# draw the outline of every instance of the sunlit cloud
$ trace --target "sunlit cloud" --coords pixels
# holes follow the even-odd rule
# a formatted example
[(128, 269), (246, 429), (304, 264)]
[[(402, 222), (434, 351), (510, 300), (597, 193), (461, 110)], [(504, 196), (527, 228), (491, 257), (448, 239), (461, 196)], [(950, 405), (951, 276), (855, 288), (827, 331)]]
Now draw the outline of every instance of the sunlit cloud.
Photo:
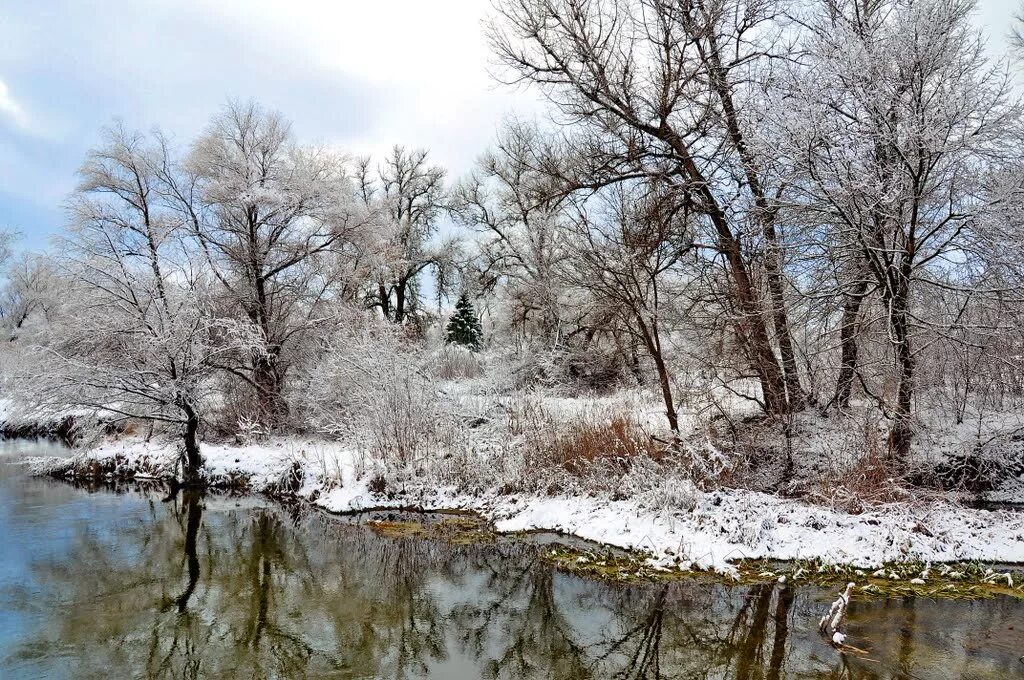
[(0, 80), (0, 116), (8, 121), (13, 123), (16, 127), (26, 131), (31, 130), (32, 122), (28, 114), (19, 102), (12, 95), (9, 88), (3, 80)]

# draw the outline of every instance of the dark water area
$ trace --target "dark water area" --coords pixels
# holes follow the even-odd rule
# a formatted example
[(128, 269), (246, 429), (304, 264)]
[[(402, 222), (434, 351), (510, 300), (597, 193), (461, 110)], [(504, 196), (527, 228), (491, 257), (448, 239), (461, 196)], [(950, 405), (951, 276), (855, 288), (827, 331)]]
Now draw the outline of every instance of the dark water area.
[(729, 587), (693, 582), (625, 586), (593, 581), (554, 571), (539, 558), (544, 546), (509, 543), (464, 546), (418, 539), (383, 538), (357, 523), (253, 498), (182, 495), (164, 503), (161, 490), (89, 490), (27, 476), (19, 456), (44, 454), (44, 445), (8, 442), (0, 452), (0, 678), (535, 678), (1024, 678), (1024, 603), (1009, 599), (966, 602), (915, 600), (853, 600), (848, 642), (865, 652), (840, 654), (819, 638), (814, 625), (836, 594), (815, 588)]

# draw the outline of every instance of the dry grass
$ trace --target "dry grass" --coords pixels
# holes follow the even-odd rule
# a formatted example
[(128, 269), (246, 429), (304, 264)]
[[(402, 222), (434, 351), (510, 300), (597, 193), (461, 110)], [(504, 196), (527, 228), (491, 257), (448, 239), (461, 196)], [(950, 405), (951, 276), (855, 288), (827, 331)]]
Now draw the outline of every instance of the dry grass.
[(640, 429), (633, 420), (624, 416), (618, 415), (605, 422), (592, 422), (582, 419), (568, 423), (543, 441), (529, 442), (532, 449), (534, 445), (542, 458), (572, 474), (583, 475), (597, 463), (627, 471), (634, 460), (642, 456), (656, 461), (662, 457), (663, 452), (654, 440)]
[(894, 466), (884, 443), (880, 441), (877, 430), (865, 426), (864, 437), (865, 452), (838, 475), (822, 481), (810, 495), (812, 499), (821, 500), (833, 508), (855, 514), (861, 513), (875, 505), (906, 501), (911, 498), (904, 484), (903, 472)]
[(581, 414), (562, 421), (535, 402), (525, 401), (509, 409), (508, 429), (512, 435), (520, 438), (525, 468), (529, 471), (562, 471), (574, 477), (624, 474), (630, 472), (636, 460), (659, 461), (665, 457), (664, 447), (643, 431), (632, 417), (621, 414)]

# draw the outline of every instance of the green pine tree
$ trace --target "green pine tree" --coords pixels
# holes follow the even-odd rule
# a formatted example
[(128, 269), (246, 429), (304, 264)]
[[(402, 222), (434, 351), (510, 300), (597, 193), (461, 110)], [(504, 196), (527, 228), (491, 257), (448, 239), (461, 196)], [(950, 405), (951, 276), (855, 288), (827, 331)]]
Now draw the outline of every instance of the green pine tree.
[(480, 349), (483, 340), (482, 327), (474, 308), (469, 299), (467, 294), (463, 293), (456, 304), (455, 311), (447, 324), (447, 342), (465, 346), (475, 351)]

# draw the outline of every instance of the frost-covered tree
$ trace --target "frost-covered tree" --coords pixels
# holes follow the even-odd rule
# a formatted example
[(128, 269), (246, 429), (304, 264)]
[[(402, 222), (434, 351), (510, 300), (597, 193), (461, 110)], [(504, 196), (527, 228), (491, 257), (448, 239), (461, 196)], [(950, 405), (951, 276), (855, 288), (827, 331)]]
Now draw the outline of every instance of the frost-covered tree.
[(79, 172), (79, 185), (69, 201), (71, 224), (61, 244), (60, 264), (63, 270), (64, 294), (78, 303), (62, 307), (61, 317), (52, 324), (46, 344), (38, 349), (36, 368), (26, 383), (36, 394), (58, 407), (84, 407), (111, 416), (160, 423), (180, 428), (182, 439), (182, 467), (186, 480), (197, 480), (202, 464), (199, 435), (206, 390), (218, 356), (233, 349), (219, 339), (224, 329), (210, 314), (203, 295), (203, 277), (188, 256), (184, 232), (174, 215), (160, 206), (156, 189), (156, 150), (145, 137), (118, 127), (105, 130), (103, 144), (90, 152)]
[(26, 327), (32, 325), (34, 320), (43, 325), (48, 321), (51, 310), (59, 307), (62, 294), (60, 281), (52, 258), (40, 254), (24, 253), (13, 257), (6, 265), (3, 285), (0, 291), (0, 321), (12, 341), (22, 334)]
[(267, 111), (254, 103), (232, 103), (221, 112), (193, 145), (187, 159), (177, 169), (171, 163), (165, 174), (166, 193), (189, 225), (212, 275), (216, 278), (225, 314), (246, 322), (262, 343), (252, 352), (220, 366), (244, 382), (255, 395), (255, 417), (266, 426), (283, 423), (289, 411), (285, 393), (288, 372), (295, 358), (293, 351), (320, 321), (318, 304), (332, 288), (321, 256), (343, 248), (362, 217), (343, 158), (325, 149), (301, 145), (294, 140), (289, 123), (278, 113)]
[(421, 149), (410, 150), (396, 145), (375, 172), (371, 168), (371, 158), (363, 158), (358, 165), (357, 178), (362, 201), (373, 218), (374, 240), (372, 244), (373, 276), (376, 280), (367, 293), (369, 307), (380, 309), (382, 317), (401, 325), (420, 303), (421, 283), (424, 272), (432, 268), (436, 271), (447, 271), (456, 245), (451, 241), (434, 243), (440, 219), (446, 211), (445, 170), (430, 163), (428, 151)]
[(482, 347), (483, 337), (482, 326), (467, 293), (462, 293), (457, 301), (455, 309), (448, 322), (446, 329), (446, 339), (448, 343), (458, 344), (477, 351)]
[(582, 192), (641, 177), (654, 177), (672, 185), (682, 206), (692, 213), (699, 253), (726, 277), (724, 310), (729, 316), (741, 358), (760, 386), (760, 399), (766, 411), (775, 415), (801, 408), (805, 401), (788, 314), (784, 235), (778, 222), (780, 201), (787, 189), (772, 155), (761, 154), (749, 139), (763, 113), (765, 89), (771, 89), (776, 58), (791, 56), (781, 35), (785, 21), (782, 3), (758, 0), (723, 0), (707, 3), (682, 3), (671, 0), (512, 0), (500, 4), (490, 31), (491, 43), (512, 81), (535, 84), (553, 105), (568, 148), (565, 177)]
[(1006, 75), (986, 59), (983, 40), (970, 21), (974, 3), (969, 0), (832, 0), (817, 7), (807, 23), (809, 33), (795, 91), (777, 112), (789, 136), (785, 151), (800, 175), (793, 180), (806, 201), (803, 207), (818, 212), (818, 221), (829, 225), (822, 233), (828, 255), (846, 254), (846, 278), (856, 297), (879, 296), (895, 379), (895, 394), (880, 401), (892, 423), (887, 444), (893, 461), (904, 464), (912, 440), (915, 370), (924, 334), (941, 330), (944, 324), (933, 305), (922, 304), (929, 291), (985, 296), (1008, 290), (1003, 282), (988, 280), (996, 262), (1019, 261), (1019, 246), (1011, 239), (993, 238), (994, 211), (1022, 199), (1020, 183), (1001, 180), (1020, 167), (1013, 141), (1020, 134), (1021, 106), (1011, 93)]
[(380, 462), (402, 466), (428, 462), (440, 442), (457, 430), (453, 425), (451, 404), (439, 392), (430, 372), (438, 357), (419, 344), (406, 341), (402, 328), (362, 311), (350, 310), (337, 332), (325, 339), (326, 349), (304, 374), (304, 387), (299, 398), (308, 423), (318, 431), (347, 438), (355, 445), (374, 454)]
[(504, 129), (494, 149), (484, 154), (471, 174), (457, 185), (453, 193), (452, 206), (457, 220), (478, 235), (466, 274), (486, 293), (495, 295), (501, 300), (509, 331), (535, 337), (546, 347), (556, 346), (577, 327), (580, 308), (557, 271), (567, 252), (568, 218), (566, 210), (557, 200), (563, 183), (543, 168), (548, 151), (544, 138), (535, 127), (514, 123)]

